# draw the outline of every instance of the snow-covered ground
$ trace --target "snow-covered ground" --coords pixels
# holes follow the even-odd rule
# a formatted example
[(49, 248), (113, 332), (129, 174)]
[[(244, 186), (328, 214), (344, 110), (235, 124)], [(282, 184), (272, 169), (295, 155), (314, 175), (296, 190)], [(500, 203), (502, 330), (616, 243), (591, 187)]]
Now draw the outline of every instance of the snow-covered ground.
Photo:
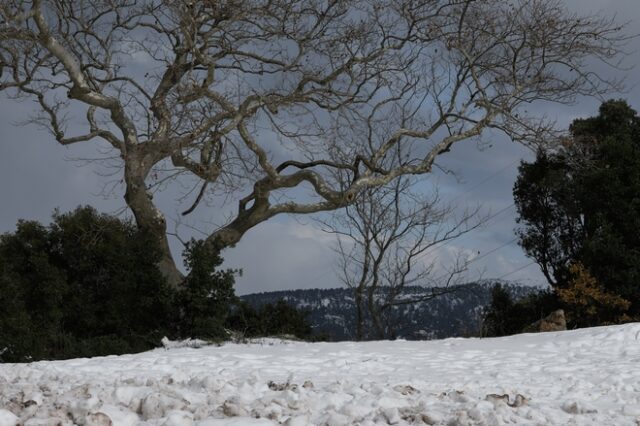
[(481, 425), (521, 424), (542, 425), (640, 425), (640, 323), (545, 334), (528, 334), (496, 339), (451, 339), (424, 342), (388, 341), (364, 343), (298, 343), (269, 340), (251, 344), (229, 344), (219, 347), (159, 349), (141, 354), (66, 361), (0, 365), (0, 425), (50, 425), (63, 424), (106, 425), (273, 425), (377, 425), (396, 424)]

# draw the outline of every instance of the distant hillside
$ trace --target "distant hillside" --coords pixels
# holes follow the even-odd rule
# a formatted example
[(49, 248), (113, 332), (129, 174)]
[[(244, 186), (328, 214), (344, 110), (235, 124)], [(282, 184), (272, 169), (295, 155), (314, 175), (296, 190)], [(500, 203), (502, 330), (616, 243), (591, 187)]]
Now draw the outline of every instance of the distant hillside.
[[(476, 335), (480, 327), (481, 312), (491, 299), (491, 289), (496, 282), (491, 280), (482, 282), (465, 284), (450, 288), (453, 292), (439, 296), (434, 299), (395, 307), (394, 314), (395, 321), (398, 325), (398, 337), (409, 340), (431, 339), (470, 335)], [(350, 290), (346, 288), (281, 291), (251, 294), (240, 297), (255, 307), (282, 299), (295, 306), (309, 311), (308, 318), (316, 332), (325, 333), (334, 341), (355, 339), (355, 312), (353, 296)], [(526, 287), (511, 283), (501, 282), (516, 299), (541, 290), (534, 287)], [(417, 299), (432, 292), (432, 288), (412, 286), (406, 288), (401, 298)]]

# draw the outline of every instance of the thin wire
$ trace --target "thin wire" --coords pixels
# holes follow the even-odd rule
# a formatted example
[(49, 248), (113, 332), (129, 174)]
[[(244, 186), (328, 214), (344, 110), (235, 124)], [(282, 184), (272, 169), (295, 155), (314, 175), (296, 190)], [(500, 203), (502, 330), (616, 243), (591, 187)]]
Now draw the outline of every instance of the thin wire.
[(496, 280), (500, 280), (504, 278), (522, 270), (536, 263), (535, 261), (531, 261), (531, 262), (519, 268), (501, 276), (497, 278), (496, 279)]
[(520, 161), (520, 159), (516, 159), (502, 168), (478, 182), (474, 185), (461, 194), (460, 194), (452, 199), (451, 202), (453, 202), (466, 195), (470, 193), (475, 189), (476, 189), (488, 181), (503, 173), (510, 168), (515, 164)]
[[(441, 248), (449, 244), (458, 239), (458, 237), (454, 237), (449, 239), (441, 244), (435, 244), (431, 249), (426, 251), (415, 257), (416, 261), (423, 258)], [(511, 203), (511, 204), (501, 209), (495, 213), (489, 216), (484, 222), (484, 224), (488, 223), (494, 219), (498, 216), (507, 211), (515, 206), (515, 203)], [(461, 237), (467, 233), (459, 236)], [(474, 230), (469, 231), (473, 232)]]
[[(490, 175), (487, 176), (462, 193), (450, 200), (453, 202), (470, 193), (488, 181), (503, 173), (515, 164), (520, 161), (520, 159), (516, 159)], [(517, 236), (510, 241), (499, 246), (470, 261), (469, 264), (476, 262), (497, 251), (513, 243), (517, 240)], [(443, 243), (435, 245), (432, 250), (428, 250), (416, 257), (413, 261), (416, 261), (423, 258), (434, 251), (451, 243), (458, 238), (452, 238)], [(516, 203), (511, 203), (511, 204), (501, 209), (487, 218), (484, 222), (485, 224), (490, 222), (503, 213), (514, 207)], [(314, 283), (327, 276), (331, 272), (336, 272), (327, 270), (319, 276), (309, 281)], [(511, 272), (513, 273), (518, 272), (518, 270)]]
[(471, 260), (469, 263), (475, 262), (482, 259), (491, 254), (507, 246), (512, 244), (518, 240), (518, 237), (514, 237), (513, 239), (489, 251)]
[(306, 282), (310, 285), (314, 285), (322, 279), (326, 278), (327, 277), (332, 273), (336, 274), (335, 273), (335, 269), (334, 271), (331, 267), (327, 267), (324, 271), (315, 277), (309, 280)]

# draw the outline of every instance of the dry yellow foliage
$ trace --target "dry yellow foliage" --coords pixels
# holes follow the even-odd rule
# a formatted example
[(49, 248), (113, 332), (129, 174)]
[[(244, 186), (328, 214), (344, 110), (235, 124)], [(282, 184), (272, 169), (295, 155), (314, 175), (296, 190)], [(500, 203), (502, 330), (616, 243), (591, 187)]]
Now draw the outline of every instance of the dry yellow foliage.
[[(625, 311), (630, 307), (631, 303), (627, 300), (617, 295), (609, 293), (602, 289), (596, 280), (582, 263), (576, 262), (570, 266), (570, 271), (573, 277), (566, 288), (555, 290), (562, 301), (574, 307), (588, 317), (593, 317), (597, 316), (599, 310), (614, 311)], [(625, 322), (626, 314), (622, 314), (615, 319), (615, 322)]]

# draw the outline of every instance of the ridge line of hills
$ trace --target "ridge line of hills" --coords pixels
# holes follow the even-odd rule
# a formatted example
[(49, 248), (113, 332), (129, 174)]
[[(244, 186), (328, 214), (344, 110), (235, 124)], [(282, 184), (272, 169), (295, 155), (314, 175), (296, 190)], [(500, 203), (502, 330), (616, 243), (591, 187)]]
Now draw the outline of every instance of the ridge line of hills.
[[(482, 311), (491, 302), (491, 291), (494, 285), (500, 283), (516, 300), (542, 290), (541, 286), (525, 286), (512, 282), (496, 280), (483, 280), (449, 287), (445, 290), (451, 291), (438, 296), (433, 299), (392, 307), (390, 322), (396, 324), (397, 338), (409, 340), (421, 340), (478, 335), (481, 328)], [(325, 288), (288, 290), (256, 293), (239, 296), (245, 301), (255, 308), (268, 303), (274, 303), (281, 299), (298, 308), (308, 312), (307, 318), (315, 333), (323, 334), (333, 341), (355, 340), (355, 307), (352, 289), (346, 288)], [(407, 286), (397, 299), (416, 299), (444, 288), (434, 287)]]

